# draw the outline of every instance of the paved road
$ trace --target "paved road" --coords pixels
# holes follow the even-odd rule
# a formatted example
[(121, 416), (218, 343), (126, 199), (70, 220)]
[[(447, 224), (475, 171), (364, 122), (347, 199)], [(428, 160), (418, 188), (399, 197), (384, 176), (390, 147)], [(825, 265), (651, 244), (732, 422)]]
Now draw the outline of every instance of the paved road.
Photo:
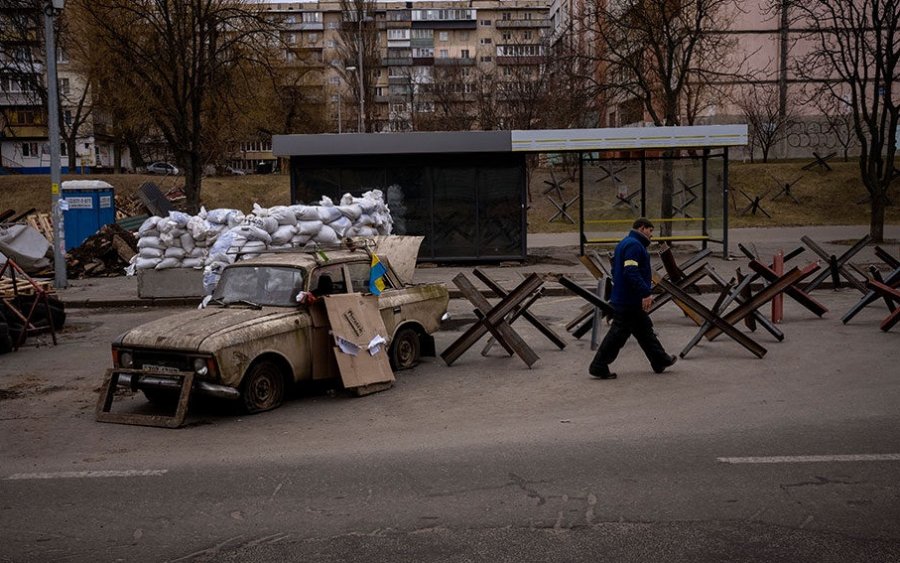
[[(60, 346), (23, 349), (0, 362), (0, 561), (896, 561), (900, 559), (900, 383), (900, 335), (877, 330), (884, 305), (865, 310), (847, 327), (836, 320), (857, 298), (850, 290), (817, 294), (833, 311), (820, 320), (787, 303), (784, 342), (756, 335), (769, 352), (761, 361), (727, 339), (704, 342), (665, 375), (654, 376), (632, 343), (617, 363), (618, 381), (594, 381), (584, 373), (591, 354), (588, 343), (567, 337), (567, 350), (557, 351), (533, 329), (519, 329), (542, 358), (531, 370), (516, 359), (470, 350), (448, 369), (439, 358), (399, 375), (395, 389), (361, 399), (319, 390), (296, 398), (275, 412), (239, 418), (210, 405), (196, 405), (186, 428), (177, 431), (94, 423), (93, 402), (112, 336), (129, 325), (166, 314), (168, 310), (74, 310)], [(694, 334), (690, 322), (670, 306), (653, 315), (663, 342), (675, 352)], [(580, 304), (576, 298), (554, 297), (539, 300), (534, 312), (560, 330)], [(438, 350), (444, 350), (460, 332), (439, 333)], [(454, 299), (452, 312), (466, 313), (467, 305)]]

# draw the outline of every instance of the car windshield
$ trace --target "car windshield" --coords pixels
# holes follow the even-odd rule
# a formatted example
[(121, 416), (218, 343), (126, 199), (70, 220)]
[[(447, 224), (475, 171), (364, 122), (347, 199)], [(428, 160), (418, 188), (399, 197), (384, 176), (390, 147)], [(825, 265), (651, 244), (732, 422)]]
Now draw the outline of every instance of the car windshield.
[(296, 268), (269, 266), (232, 266), (225, 269), (213, 294), (213, 301), (226, 305), (243, 303), (249, 305), (297, 307), (296, 296), (303, 286), (306, 275), (304, 270)]

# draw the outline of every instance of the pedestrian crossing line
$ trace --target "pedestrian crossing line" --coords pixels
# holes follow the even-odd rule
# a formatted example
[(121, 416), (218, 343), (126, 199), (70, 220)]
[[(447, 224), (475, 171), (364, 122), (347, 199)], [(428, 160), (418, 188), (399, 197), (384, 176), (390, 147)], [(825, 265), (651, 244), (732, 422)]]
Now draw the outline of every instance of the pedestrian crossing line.
[(38, 473), (18, 473), (7, 476), (3, 480), (38, 480), (61, 479), (86, 478), (112, 478), (145, 477), (161, 476), (167, 473), (167, 469), (150, 469), (146, 470), (105, 470), (83, 471), (48, 472)]
[(743, 457), (720, 457), (716, 460), (721, 463), (738, 464), (763, 464), (786, 463), (806, 463), (829, 462), (859, 462), (882, 461), (900, 461), (900, 453), (891, 453), (889, 454), (847, 454), (825, 455), (785, 456)]

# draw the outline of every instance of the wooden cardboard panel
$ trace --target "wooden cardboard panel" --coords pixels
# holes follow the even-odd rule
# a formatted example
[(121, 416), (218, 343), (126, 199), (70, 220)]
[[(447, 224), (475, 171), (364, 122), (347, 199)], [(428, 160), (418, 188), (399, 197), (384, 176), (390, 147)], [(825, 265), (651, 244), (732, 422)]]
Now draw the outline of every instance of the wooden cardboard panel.
[[(378, 309), (378, 299), (374, 296), (356, 293), (325, 296), (323, 300), (333, 339), (332, 347), (337, 363), (339, 374), (346, 389), (378, 383), (393, 382), (395, 378), (390, 367), (386, 343), (380, 345), (377, 353), (371, 354), (368, 348), (370, 342), (377, 336), (388, 338), (386, 330)], [(342, 350), (337, 344), (339, 338), (357, 348), (355, 355)]]

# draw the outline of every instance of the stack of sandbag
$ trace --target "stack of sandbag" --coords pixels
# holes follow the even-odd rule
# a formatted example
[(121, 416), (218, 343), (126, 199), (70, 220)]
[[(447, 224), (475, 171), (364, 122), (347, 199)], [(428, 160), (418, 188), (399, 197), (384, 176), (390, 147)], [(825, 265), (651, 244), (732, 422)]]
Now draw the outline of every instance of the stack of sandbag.
[(325, 245), (335, 244), (345, 237), (371, 237), (391, 234), (393, 223), (389, 209), (380, 190), (372, 190), (359, 197), (344, 195), (337, 206), (329, 197), (323, 197), (318, 205), (277, 206), (266, 209), (254, 203), (252, 212), (245, 215), (240, 211), (232, 209), (201, 210), (197, 217), (174, 211), (167, 217), (150, 217), (139, 229), (138, 254), (133, 263), (136, 269), (162, 269), (180, 267), (205, 268), (204, 283), (208, 288), (213, 288), (223, 267), (237, 260), (254, 257), (267, 250), (302, 247), (308, 244)]
[(171, 211), (168, 217), (150, 217), (139, 227), (138, 254), (133, 264), (138, 269), (202, 268), (205, 264), (209, 248), (223, 232), (240, 224), (244, 218), (244, 214), (237, 210), (219, 209), (208, 212), (203, 210), (195, 217), (179, 211)]

